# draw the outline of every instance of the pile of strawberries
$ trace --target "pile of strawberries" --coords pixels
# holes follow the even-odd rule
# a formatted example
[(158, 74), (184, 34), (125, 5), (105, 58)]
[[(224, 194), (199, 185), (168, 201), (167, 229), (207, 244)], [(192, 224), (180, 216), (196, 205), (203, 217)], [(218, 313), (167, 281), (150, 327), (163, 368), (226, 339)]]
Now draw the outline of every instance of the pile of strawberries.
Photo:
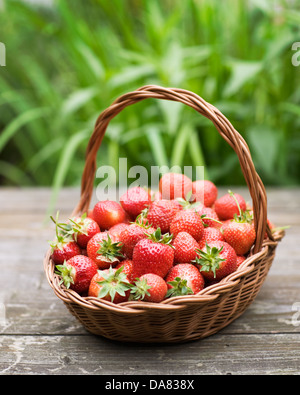
[(65, 223), (51, 217), (56, 225), (56, 237), (52, 244), (52, 259), (63, 284), (83, 296), (104, 299), (114, 303), (119, 303), (131, 300), (140, 300), (157, 303), (169, 298), (183, 295), (196, 294), (206, 287), (216, 283), (226, 276), (234, 272), (245, 259), (255, 241), (256, 235), (251, 210), (247, 205), (243, 197), (230, 191), (218, 199), (218, 190), (215, 184), (208, 180), (192, 181), (185, 174), (169, 173), (160, 177), (159, 190), (156, 194), (143, 187), (131, 187), (120, 198), (120, 203), (109, 200), (97, 202), (91, 211), (79, 217), (71, 218)]

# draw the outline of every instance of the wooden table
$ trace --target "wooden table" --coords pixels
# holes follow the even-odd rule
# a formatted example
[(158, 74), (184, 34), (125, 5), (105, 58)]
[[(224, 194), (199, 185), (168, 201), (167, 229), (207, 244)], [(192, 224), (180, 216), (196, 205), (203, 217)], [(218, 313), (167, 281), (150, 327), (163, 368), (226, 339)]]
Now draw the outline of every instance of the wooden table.
[[(209, 374), (220, 375), (233, 374), (268, 375), (283, 374), (298, 375), (300, 371), (300, 222), (300, 189), (267, 189), (269, 210), (268, 216), (277, 226), (290, 225), (285, 237), (279, 245), (274, 262), (257, 298), (242, 316), (220, 332), (206, 339), (177, 345), (151, 345), (118, 343), (89, 334), (68, 311), (49, 286), (44, 273), (43, 258), (48, 246), (48, 240), (53, 239), (54, 227), (46, 215), (51, 193), (50, 189), (44, 188), (37, 189), (1, 188), (0, 193), (0, 256), (1, 260), (0, 289), (0, 371), (2, 375), (85, 375), (133, 375), (200, 375)], [(79, 197), (79, 188), (61, 190), (56, 206), (60, 211), (61, 218), (68, 218)], [(234, 188), (236, 192), (247, 194), (247, 190)]]

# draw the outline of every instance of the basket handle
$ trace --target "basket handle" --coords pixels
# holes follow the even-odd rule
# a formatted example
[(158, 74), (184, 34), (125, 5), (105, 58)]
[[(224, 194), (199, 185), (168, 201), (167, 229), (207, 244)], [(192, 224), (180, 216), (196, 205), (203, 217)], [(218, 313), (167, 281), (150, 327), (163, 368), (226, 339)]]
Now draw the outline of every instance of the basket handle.
[(105, 110), (100, 114), (96, 121), (95, 126), (87, 147), (86, 154), (86, 160), (81, 182), (81, 196), (78, 204), (74, 212), (86, 212), (89, 208), (93, 192), (96, 169), (96, 161), (97, 153), (102, 141), (109, 122), (126, 107), (148, 98), (153, 98), (180, 102), (194, 109), (207, 118), (212, 121), (219, 133), (234, 150), (238, 157), (242, 171), (252, 199), (253, 209), (254, 226), (256, 231), (256, 239), (253, 251), (255, 253), (261, 249), (266, 230), (270, 238), (272, 237), (267, 221), (267, 201), (266, 192), (263, 184), (255, 169), (248, 146), (245, 141), (223, 114), (216, 108), (194, 93), (186, 90), (173, 88), (166, 88), (154, 85), (146, 85), (132, 92), (124, 94), (118, 98)]

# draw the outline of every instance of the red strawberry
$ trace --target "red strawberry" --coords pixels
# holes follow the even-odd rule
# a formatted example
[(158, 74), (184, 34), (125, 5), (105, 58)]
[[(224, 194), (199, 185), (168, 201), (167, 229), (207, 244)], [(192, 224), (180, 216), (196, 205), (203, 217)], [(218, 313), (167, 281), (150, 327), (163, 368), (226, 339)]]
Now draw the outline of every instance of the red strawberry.
[(59, 236), (56, 240), (50, 243), (50, 244), (52, 248), (52, 253), (51, 257), (55, 264), (63, 264), (65, 260), (67, 260), (73, 257), (73, 256), (80, 255), (81, 253), (81, 249), (76, 242), (72, 239), (67, 238), (62, 236)]
[(170, 227), (170, 232), (175, 238), (178, 233), (183, 231), (187, 232), (192, 235), (195, 240), (198, 241), (202, 238), (204, 227), (201, 217), (195, 210), (191, 209), (186, 209), (188, 210), (183, 210), (176, 214), (176, 215), (172, 221)]
[(126, 273), (123, 272), (123, 268), (121, 267), (118, 269), (110, 267), (109, 269), (101, 270), (97, 271), (97, 272), (91, 280), (88, 292), (88, 296), (94, 297), (106, 300), (115, 303), (115, 304), (127, 301), (130, 294), (130, 290), (131, 286), (127, 278)]
[(119, 240), (122, 244), (122, 251), (127, 258), (132, 259), (133, 251), (134, 248), (137, 243), (142, 239), (147, 237), (147, 234), (151, 234), (156, 230), (152, 227), (149, 227), (149, 226), (137, 223), (132, 223), (125, 229), (121, 232)]
[(174, 263), (188, 263), (195, 259), (197, 254), (196, 250), (200, 247), (198, 243), (189, 233), (185, 232), (179, 232), (172, 242), (172, 244), (175, 250), (174, 253)]
[(77, 255), (64, 262), (64, 265), (57, 265), (56, 268), (57, 269), (56, 273), (60, 275), (62, 279), (61, 281), (66, 287), (71, 289), (81, 294), (87, 292), (92, 278), (97, 272), (98, 267), (92, 259), (83, 255)]
[(120, 262), (120, 258), (123, 258), (123, 254), (121, 252), (122, 245), (119, 241), (115, 241), (115, 239), (109, 235), (109, 232), (100, 232), (93, 236), (89, 241), (87, 245), (87, 255), (97, 264), (98, 268), (102, 269), (106, 269), (112, 266), (116, 266)]
[[(237, 199), (235, 198), (238, 207), (239, 213), (234, 215), (234, 219), (231, 220), (225, 224), (222, 228), (223, 235), (226, 242), (230, 244), (235, 250), (237, 255), (244, 255), (249, 252), (256, 238), (256, 233), (253, 224), (253, 219), (251, 211), (248, 209), (243, 210), (240, 205)], [(232, 192), (229, 191), (229, 194), (233, 196)]]
[(95, 220), (98, 224), (101, 230), (102, 231), (110, 229), (113, 226), (120, 223), (128, 222), (128, 216), (120, 204), (114, 201), (107, 200), (105, 201), (100, 201), (96, 203), (93, 209), (93, 216)]
[(206, 206), (207, 207), (212, 207), (216, 200), (218, 195), (218, 190), (215, 184), (212, 182), (208, 180), (197, 180), (192, 183), (192, 192), (194, 199), (194, 201), (200, 202)]
[(120, 198), (120, 203), (123, 208), (129, 215), (133, 219), (139, 215), (142, 211), (150, 205), (151, 201), (151, 196), (149, 191), (141, 187), (137, 186), (128, 189)]
[(170, 200), (178, 198), (185, 198), (188, 193), (192, 191), (192, 180), (184, 174), (174, 173), (165, 173), (160, 179), (159, 186), (159, 190), (161, 193), (162, 199), (170, 199)]
[(275, 228), (275, 226), (272, 222), (271, 220), (267, 219), (267, 222), (271, 230)]
[(174, 249), (170, 245), (172, 238), (169, 234), (165, 234), (162, 236), (160, 228), (158, 228), (155, 232), (151, 234), (146, 238), (139, 241), (134, 248), (133, 253), (133, 266), (134, 276), (139, 277), (144, 274), (149, 273), (153, 273), (158, 275), (164, 277), (172, 266), (174, 262)]
[(208, 244), (212, 241), (217, 241), (217, 240), (221, 241), (225, 241), (223, 234), (220, 229), (208, 227), (209, 228), (204, 228), (203, 235), (201, 240), (199, 240), (199, 245), (200, 249), (204, 248), (206, 243)]
[(220, 221), (222, 222), (222, 226), (220, 228), (221, 231), (223, 232), (225, 228), (228, 224), (230, 224), (231, 221), (232, 223), (232, 219), (227, 219), (229, 220)]
[(160, 228), (162, 233), (165, 233), (169, 232), (171, 222), (176, 214), (182, 209), (176, 200), (170, 200), (163, 199), (152, 202), (150, 206), (147, 215), (147, 219), (152, 226), (156, 228)]
[(246, 211), (246, 203), (244, 199), (241, 195), (234, 193), (236, 194), (234, 194), (230, 192), (217, 199), (214, 206), (215, 211), (217, 214), (220, 220), (222, 220), (233, 219), (235, 214), (239, 216), (240, 210), (245, 211)]
[(120, 235), (124, 229), (125, 230), (130, 224), (128, 223), (120, 223), (111, 227), (108, 232), (112, 239), (120, 241)]
[(197, 267), (189, 263), (182, 263), (176, 265), (172, 267), (165, 278), (169, 289), (167, 295), (168, 297), (184, 295), (191, 294), (196, 294), (201, 291), (204, 287), (205, 283), (204, 279), (202, 275), (199, 271)]
[(135, 283), (131, 290), (131, 299), (136, 300), (142, 300), (147, 302), (151, 302), (158, 303), (164, 300), (166, 296), (168, 289), (167, 285), (165, 281), (161, 276), (151, 273), (146, 273), (139, 278)]
[(74, 239), (81, 248), (86, 248), (88, 242), (95, 234), (100, 232), (100, 228), (96, 221), (95, 221), (91, 218), (86, 216), (86, 214), (81, 215), (83, 216), (77, 216), (70, 219), (70, 224), (72, 228), (73, 237)]
[(218, 281), (235, 271), (237, 267), (237, 255), (232, 247), (227, 243), (223, 241), (214, 241), (207, 245), (201, 250), (199, 249), (195, 262), (203, 276), (207, 281), (217, 280)]
[(93, 214), (93, 209), (89, 209), (87, 215), (87, 217), (92, 219), (95, 220)]
[(245, 258), (247, 257), (238, 255), (237, 258), (237, 267), (238, 267), (247, 259)]
[[(267, 218), (267, 223), (269, 227), (271, 232), (275, 229), (275, 225), (268, 219)], [(268, 233), (266, 230), (264, 237), (264, 239), (267, 239), (268, 237)]]
[(206, 227), (205, 229), (204, 227), (203, 235), (200, 241), (199, 242), (200, 249), (202, 249), (205, 247), (206, 243), (209, 244), (213, 241), (225, 241), (224, 237), (220, 229), (215, 228), (211, 227)]
[(256, 233), (253, 225), (246, 222), (238, 222), (233, 220), (224, 227), (223, 234), (225, 241), (233, 247), (237, 255), (244, 255), (249, 252), (250, 249), (254, 243), (256, 238)]

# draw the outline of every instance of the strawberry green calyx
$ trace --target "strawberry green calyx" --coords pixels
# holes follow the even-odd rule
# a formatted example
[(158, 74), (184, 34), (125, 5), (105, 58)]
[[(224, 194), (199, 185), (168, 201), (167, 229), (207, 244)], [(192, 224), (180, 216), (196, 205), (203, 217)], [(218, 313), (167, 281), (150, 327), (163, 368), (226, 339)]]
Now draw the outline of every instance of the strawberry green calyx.
[(137, 280), (133, 286), (132, 285), (131, 291), (130, 300), (142, 300), (144, 299), (146, 295), (150, 297), (150, 293), (147, 291), (152, 287), (148, 285), (147, 280), (146, 278), (140, 278), (142, 279), (137, 279)]
[(194, 294), (194, 293), (191, 288), (187, 286), (187, 280), (185, 279), (181, 279), (180, 277), (176, 277), (173, 281), (169, 281), (168, 284), (169, 284), (173, 287), (169, 289), (168, 289), (166, 297), (172, 297), (184, 295)]
[(189, 209), (196, 209), (199, 205), (200, 207), (200, 202), (193, 202), (191, 201), (192, 195), (192, 191), (191, 191), (186, 194), (185, 198), (180, 197), (176, 198), (176, 199), (184, 210)]
[(242, 211), (240, 215), (234, 214), (234, 218), (233, 220), (234, 222), (243, 223), (247, 223), (252, 224), (253, 222), (253, 217), (249, 211), (250, 210), (245, 210), (247, 211)]
[(220, 255), (223, 249), (223, 245), (221, 248), (214, 247), (210, 247), (206, 242), (206, 251), (201, 250), (197, 248), (197, 258), (192, 262), (197, 264), (196, 265), (200, 266), (200, 272), (203, 271), (212, 271), (214, 275), (215, 278), (216, 276), (216, 270), (219, 269), (221, 261), (222, 262), (227, 260), (220, 257)]
[(109, 294), (112, 303), (114, 301), (116, 294), (123, 296), (125, 296), (126, 291), (128, 291), (133, 286), (129, 282), (126, 274), (123, 270), (124, 266), (121, 266), (118, 270), (114, 270), (111, 265), (108, 270), (98, 270), (99, 275), (104, 279), (96, 282), (101, 286), (98, 296), (99, 298), (103, 298)]
[(74, 283), (75, 272), (75, 268), (70, 265), (67, 265), (66, 260), (63, 265), (56, 265), (56, 269), (55, 273), (61, 276), (61, 279), (60, 284), (64, 284), (67, 289), (69, 289), (72, 283), (73, 285)]
[(52, 241), (49, 241), (50, 246), (52, 249), (52, 254), (54, 250), (55, 249), (63, 250), (64, 246), (69, 242), (72, 242), (73, 240), (71, 237), (62, 235), (61, 234), (57, 234), (56, 237), (56, 239)]
[(107, 240), (103, 239), (100, 243), (99, 241), (100, 248), (97, 250), (97, 254), (102, 257), (100, 258), (106, 260), (110, 262), (114, 262), (115, 261), (119, 259), (117, 258), (124, 258), (123, 254), (121, 253), (121, 249), (123, 244), (120, 242), (115, 242), (113, 243), (111, 239), (109, 234), (107, 234)]
[(149, 222), (147, 218), (148, 210), (149, 212), (148, 208), (145, 208), (136, 218), (134, 222), (132, 222), (132, 223), (137, 225), (143, 228), (148, 229), (152, 226)]
[(149, 234), (145, 233), (149, 239), (155, 242), (156, 242), (169, 245), (170, 247), (174, 247), (171, 244), (173, 237), (173, 235), (168, 233), (163, 234), (162, 235), (161, 230), (159, 226), (153, 233)]

